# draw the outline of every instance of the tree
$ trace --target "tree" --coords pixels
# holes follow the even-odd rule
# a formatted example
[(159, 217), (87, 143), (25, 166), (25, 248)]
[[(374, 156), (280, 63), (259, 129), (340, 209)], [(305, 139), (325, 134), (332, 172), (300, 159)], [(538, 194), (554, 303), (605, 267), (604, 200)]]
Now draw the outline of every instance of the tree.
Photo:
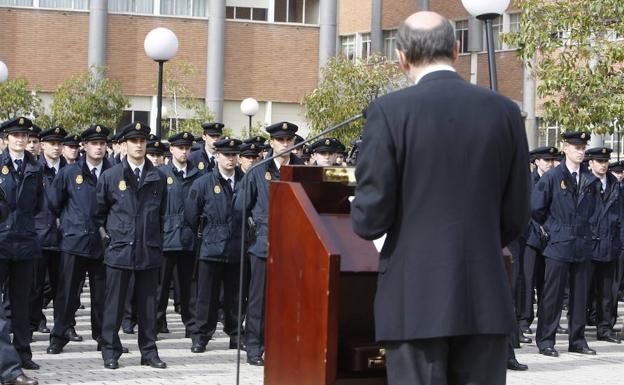
[(120, 82), (107, 78), (105, 68), (94, 68), (94, 71), (86, 71), (69, 79), (60, 85), (54, 93), (51, 105), (51, 123), (62, 126), (70, 132), (80, 132), (93, 123), (99, 123), (112, 128), (116, 127), (122, 116), (123, 110), (130, 105), (127, 97), (123, 95)]
[[(404, 78), (401, 74), (397, 66), (388, 63), (385, 57), (375, 55), (364, 61), (360, 60), (354, 61), (341, 56), (332, 59), (321, 69), (321, 79), (317, 88), (303, 98), (302, 103), (305, 109), (305, 115), (309, 122), (312, 134), (317, 134), (332, 125), (345, 120), (363, 111), (372, 100), (401, 86)], [(332, 134), (346, 145), (360, 134), (364, 122), (360, 120)]]
[(28, 90), (28, 82), (21, 77), (16, 79), (12, 79), (0, 84), (0, 122), (11, 119), (18, 116), (32, 116), (36, 117), (41, 114), (42, 107), (41, 97), (37, 96), (36, 89), (32, 90)]
[(552, 1), (534, 0), (517, 0), (515, 4), (523, 11), (518, 32), (507, 34), (504, 38), (508, 43), (518, 47), (518, 55), (527, 62), (533, 74), (538, 81), (537, 93), (543, 102), (544, 117), (546, 122), (557, 122), (563, 130), (591, 130), (597, 134), (612, 133), (616, 122), (624, 116), (624, 74), (622, 66), (624, 59), (624, 43), (621, 39), (624, 35), (624, 3), (620, 0), (556, 0)]

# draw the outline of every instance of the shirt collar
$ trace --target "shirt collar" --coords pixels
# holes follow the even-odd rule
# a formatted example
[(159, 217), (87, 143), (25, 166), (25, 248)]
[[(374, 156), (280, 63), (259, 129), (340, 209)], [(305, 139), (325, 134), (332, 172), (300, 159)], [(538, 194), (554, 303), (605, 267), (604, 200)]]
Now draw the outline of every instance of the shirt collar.
[(445, 64), (435, 64), (426, 67), (422, 70), (416, 79), (414, 83), (415, 85), (419, 83), (422, 79), (422, 78), (431, 73), (439, 71), (449, 71), (456, 72), (456, 71), (452, 66)]
[(143, 160), (143, 161), (140, 165), (136, 165), (132, 163), (129, 159), (127, 159), (130, 169), (134, 172), (135, 169), (138, 168), (139, 168), (140, 172), (141, 175), (143, 170), (143, 169), (145, 165), (145, 160)]
[(235, 173), (234, 173), (229, 177), (225, 176), (219, 169), (219, 173), (222, 179), (223, 178), (226, 182), (229, 178), (230, 179), (234, 182), (235, 182)]
[(285, 161), (280, 164), (276, 159), (272, 160), (274, 161), (277, 168), (279, 170), (282, 165), (289, 165), (290, 161), (290, 156), (289, 156), (286, 161)]
[(99, 165), (94, 165), (89, 162), (90, 161), (85, 160), (87, 166), (90, 171), (94, 168), (98, 169), (97, 170), (98, 176), (101, 172), (101, 170), (103, 166), (103, 162), (100, 162)]

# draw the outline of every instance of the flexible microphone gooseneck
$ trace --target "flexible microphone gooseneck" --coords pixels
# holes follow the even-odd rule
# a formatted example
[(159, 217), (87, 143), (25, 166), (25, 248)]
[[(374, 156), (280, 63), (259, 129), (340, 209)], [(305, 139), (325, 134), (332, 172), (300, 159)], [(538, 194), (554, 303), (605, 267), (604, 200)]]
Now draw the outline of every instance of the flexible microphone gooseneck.
[(246, 173), (242, 180), (243, 186), (241, 230), (241, 239), (240, 260), (238, 310), (237, 325), (237, 334), (238, 338), (237, 347), (236, 385), (240, 384), (240, 365), (242, 310), (244, 270), (245, 243), (246, 239), (247, 201), (246, 203), (248, 178), (247, 177), (253, 170), (277, 158), (287, 154), (305, 144), (320, 138), (338, 129), (348, 125), (364, 117), (362, 112), (349, 118), (337, 124), (326, 129), (320, 133), (314, 136), (292, 146), (284, 150), (279, 153), (266, 158), (251, 166)]

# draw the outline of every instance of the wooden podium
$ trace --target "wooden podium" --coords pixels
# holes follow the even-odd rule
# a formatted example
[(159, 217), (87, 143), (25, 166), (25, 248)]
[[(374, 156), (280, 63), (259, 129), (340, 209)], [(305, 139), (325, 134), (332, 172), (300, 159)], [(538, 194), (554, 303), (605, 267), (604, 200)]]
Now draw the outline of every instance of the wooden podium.
[(269, 244), (267, 271), (265, 333), (265, 385), (386, 384), (385, 369), (347, 370), (352, 367), (349, 361), (354, 359), (349, 347), (356, 343), (374, 345), (373, 301), (376, 287), (378, 263), (378, 254), (372, 243), (361, 239), (354, 234), (351, 227), (349, 196), (353, 195), (353, 187), (343, 183), (327, 181), (329, 169), (301, 166), (282, 166), (280, 181), (272, 182), (270, 187)]

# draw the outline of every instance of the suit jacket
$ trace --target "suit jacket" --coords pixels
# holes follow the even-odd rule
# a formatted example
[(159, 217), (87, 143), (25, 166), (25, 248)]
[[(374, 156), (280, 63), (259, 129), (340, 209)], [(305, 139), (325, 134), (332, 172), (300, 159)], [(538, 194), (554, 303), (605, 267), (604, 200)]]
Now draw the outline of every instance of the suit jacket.
[(380, 256), (378, 284), (375, 302), (376, 337), (378, 341), (397, 341), (477, 334), (508, 334), (513, 328), (513, 305), (501, 249), (522, 234), (529, 220), (529, 193), (528, 146), (519, 109), (512, 101), (487, 89), (473, 86), (451, 71), (437, 71), (424, 76), (418, 84), (374, 100), (369, 106), (356, 172), (357, 184), (351, 215), (355, 233), (369, 240), (388, 234)]
[(592, 220), (593, 233), (599, 238), (593, 250), (592, 260), (603, 262), (611, 262), (617, 260), (621, 253), (622, 249), (621, 239), (624, 231), (624, 225), (622, 227), (621, 212), (623, 196), (616, 177), (608, 172), (606, 176), (607, 181), (605, 190), (601, 191), (601, 185), (599, 185), (599, 191), (596, 208)]

